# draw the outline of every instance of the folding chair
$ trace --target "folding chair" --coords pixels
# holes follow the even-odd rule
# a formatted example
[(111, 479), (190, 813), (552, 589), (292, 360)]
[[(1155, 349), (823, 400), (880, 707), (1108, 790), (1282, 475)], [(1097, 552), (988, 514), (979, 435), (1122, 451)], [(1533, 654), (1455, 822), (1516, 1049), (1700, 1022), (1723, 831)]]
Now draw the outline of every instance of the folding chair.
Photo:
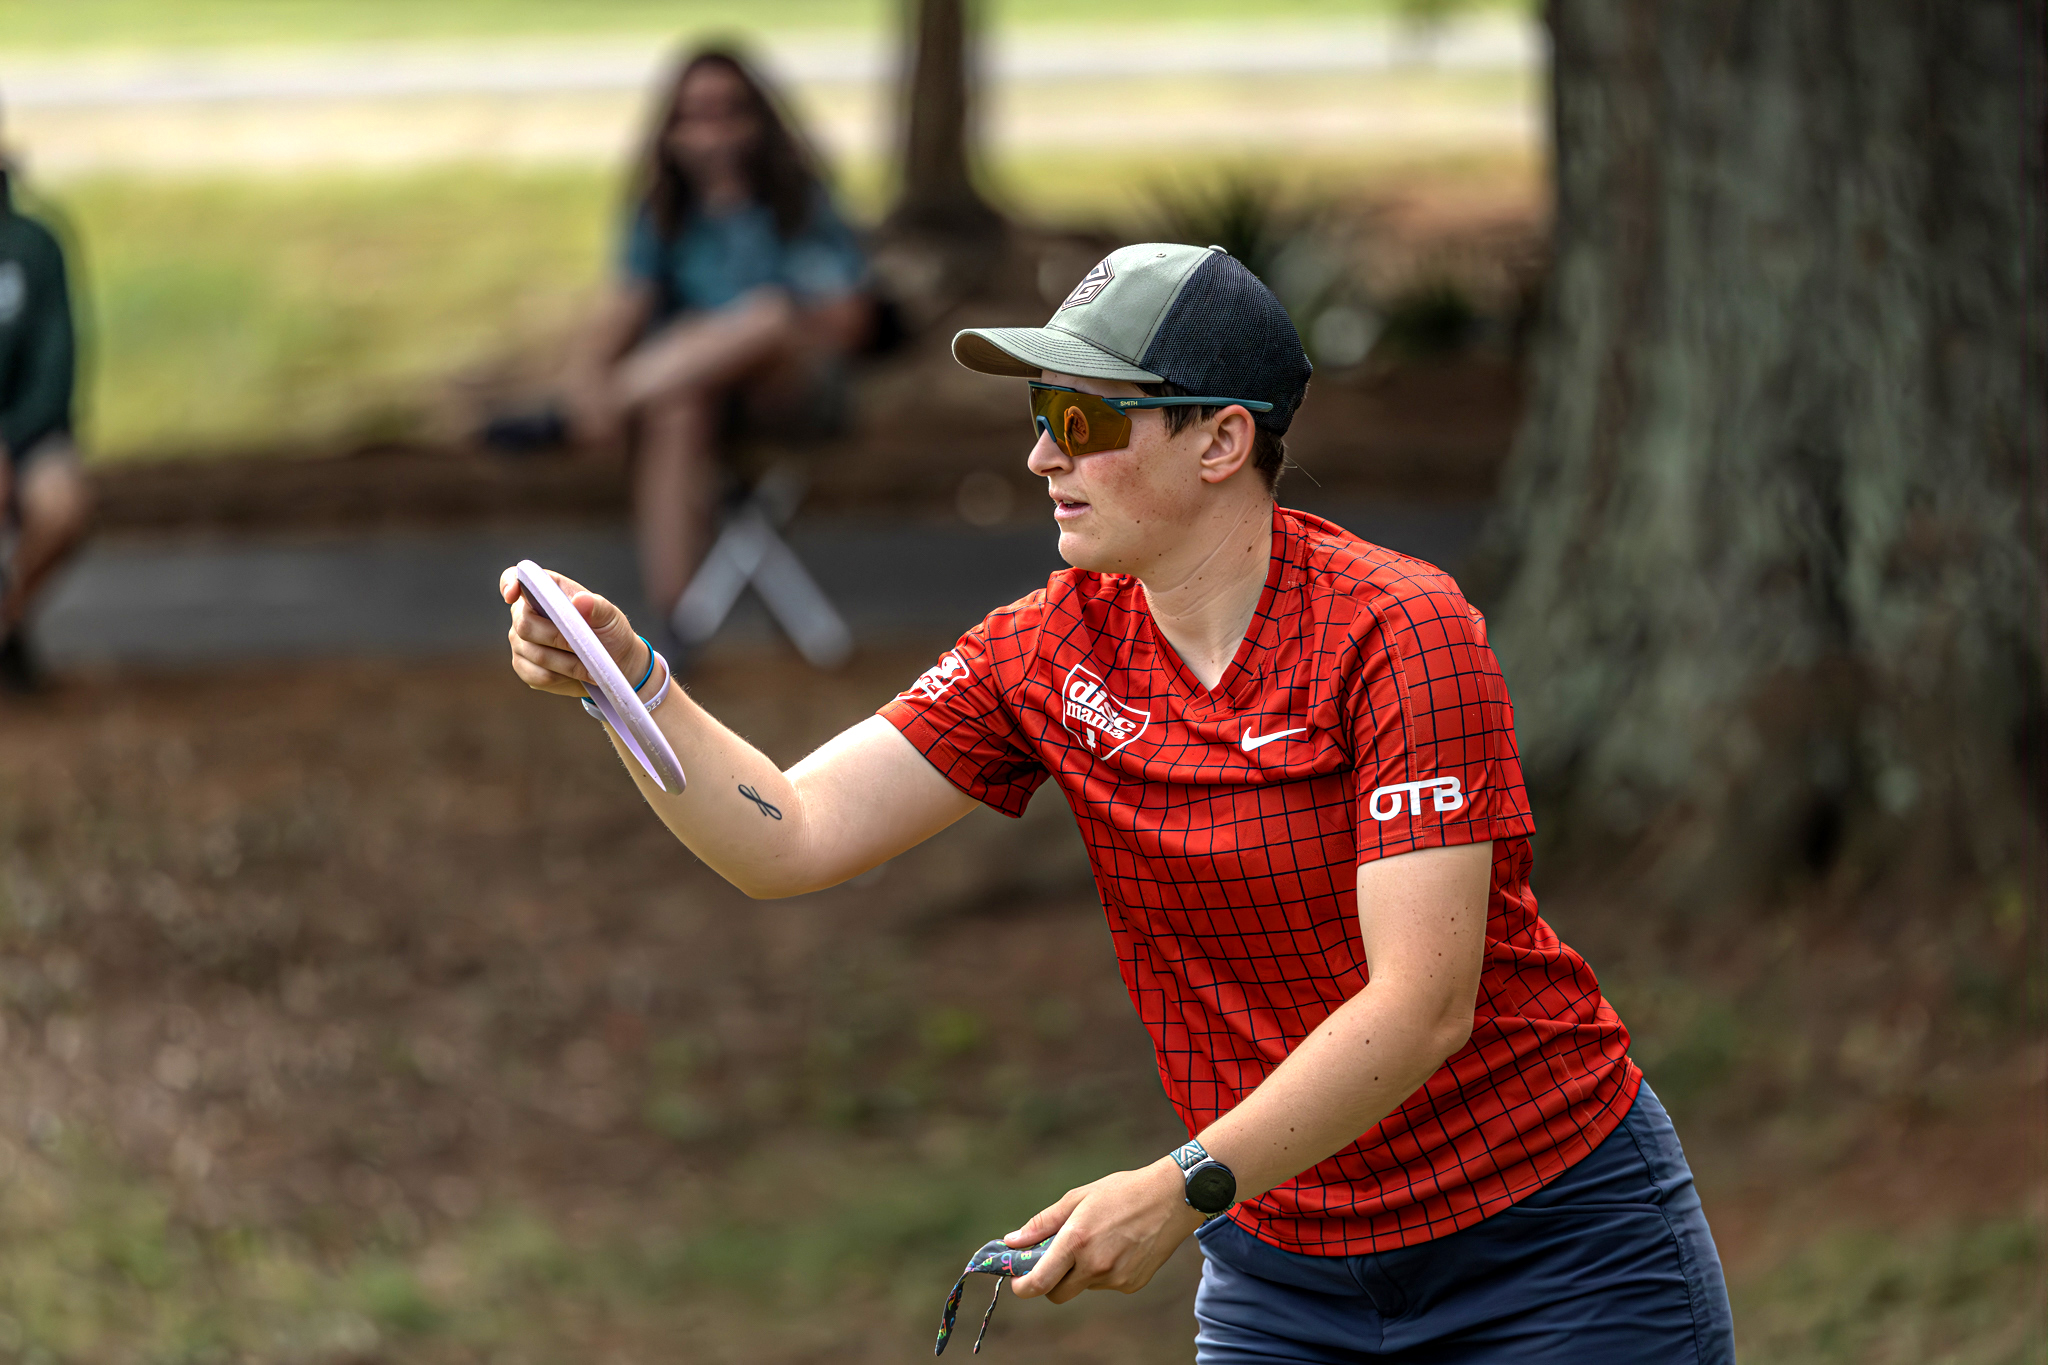
[(807, 479), (798, 464), (786, 460), (775, 465), (731, 506), (711, 549), (672, 610), (670, 625), (679, 642), (692, 651), (710, 640), (722, 626), (748, 585), (753, 587), (776, 622), (810, 665), (827, 671), (843, 665), (852, 654), (853, 638), (845, 621), (780, 533), (796, 512), (807, 489)]

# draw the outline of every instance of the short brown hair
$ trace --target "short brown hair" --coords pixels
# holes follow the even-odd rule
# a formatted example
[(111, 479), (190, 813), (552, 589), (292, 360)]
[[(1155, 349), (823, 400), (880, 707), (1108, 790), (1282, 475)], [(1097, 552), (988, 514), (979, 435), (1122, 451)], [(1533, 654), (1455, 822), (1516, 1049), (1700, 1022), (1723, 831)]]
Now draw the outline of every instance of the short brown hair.
[[(1255, 468), (1264, 479), (1269, 494), (1275, 494), (1286, 466), (1284, 437), (1255, 425), (1251, 459)], [(1223, 405), (1215, 406), (1177, 406), (1160, 409), (1166, 420), (1168, 432), (1177, 435), (1198, 421), (1206, 421), (1224, 410)], [(1169, 381), (1138, 385), (1146, 395), (1157, 397), (1191, 397), (1190, 391)]]

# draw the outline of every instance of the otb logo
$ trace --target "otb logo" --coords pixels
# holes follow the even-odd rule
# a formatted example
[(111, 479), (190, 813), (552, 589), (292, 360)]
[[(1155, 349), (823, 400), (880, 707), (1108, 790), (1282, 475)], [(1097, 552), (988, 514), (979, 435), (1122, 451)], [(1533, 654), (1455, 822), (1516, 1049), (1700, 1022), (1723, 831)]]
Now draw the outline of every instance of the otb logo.
[(1373, 818), (1379, 821), (1391, 820), (1401, 813), (1405, 795), (1409, 815), (1421, 814), (1423, 796), (1426, 790), (1431, 796), (1433, 809), (1438, 812), (1453, 812), (1466, 805), (1459, 778), (1446, 776), (1379, 787), (1370, 793), (1368, 809)]
[(959, 682), (969, 677), (969, 668), (956, 651), (949, 651), (931, 668), (921, 675), (903, 695), (907, 696), (914, 694), (928, 701), (937, 699)]
[(1102, 678), (1078, 664), (1069, 673), (1063, 688), (1063, 722), (1068, 730), (1080, 737), (1097, 757), (1107, 758), (1137, 738), (1149, 725), (1149, 712), (1138, 711), (1110, 695)]
[(1056, 311), (1062, 311), (1094, 301), (1115, 277), (1107, 257), (1094, 267), (1080, 282)]

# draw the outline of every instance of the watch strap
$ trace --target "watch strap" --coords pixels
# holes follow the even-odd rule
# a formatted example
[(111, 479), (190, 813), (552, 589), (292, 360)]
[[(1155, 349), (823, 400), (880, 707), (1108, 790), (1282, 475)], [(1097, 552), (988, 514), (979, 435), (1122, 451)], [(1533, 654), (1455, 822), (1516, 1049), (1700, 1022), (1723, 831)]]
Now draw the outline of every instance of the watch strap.
[(1199, 1140), (1191, 1139), (1171, 1153), (1182, 1173), (1184, 1202), (1207, 1218), (1218, 1216), (1236, 1202), (1236, 1180), (1229, 1167), (1211, 1155)]

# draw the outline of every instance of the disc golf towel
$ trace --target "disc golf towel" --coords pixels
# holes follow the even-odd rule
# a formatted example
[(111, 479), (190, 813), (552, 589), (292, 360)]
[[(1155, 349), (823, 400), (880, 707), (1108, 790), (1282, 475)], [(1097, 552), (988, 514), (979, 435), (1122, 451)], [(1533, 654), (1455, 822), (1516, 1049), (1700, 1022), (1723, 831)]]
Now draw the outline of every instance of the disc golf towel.
[(673, 750), (630, 684), (579, 612), (547, 572), (531, 560), (521, 560), (514, 571), (524, 593), (547, 615), (588, 672), (594, 684), (585, 688), (590, 700), (658, 787), (669, 793), (681, 793), (687, 781)]
[(1050, 1237), (1039, 1243), (1022, 1249), (1009, 1248), (1001, 1239), (989, 1242), (971, 1258), (947, 1300), (935, 1346), (935, 1356), (943, 1354), (955, 1324), (967, 1277), (976, 1273), (998, 1277), (995, 1293), (985, 1314), (972, 1349), (973, 1353), (978, 1353), (996, 1305), (1001, 1297), (1001, 1279), (1028, 1273), (1044, 1255), (1054, 1239)]

